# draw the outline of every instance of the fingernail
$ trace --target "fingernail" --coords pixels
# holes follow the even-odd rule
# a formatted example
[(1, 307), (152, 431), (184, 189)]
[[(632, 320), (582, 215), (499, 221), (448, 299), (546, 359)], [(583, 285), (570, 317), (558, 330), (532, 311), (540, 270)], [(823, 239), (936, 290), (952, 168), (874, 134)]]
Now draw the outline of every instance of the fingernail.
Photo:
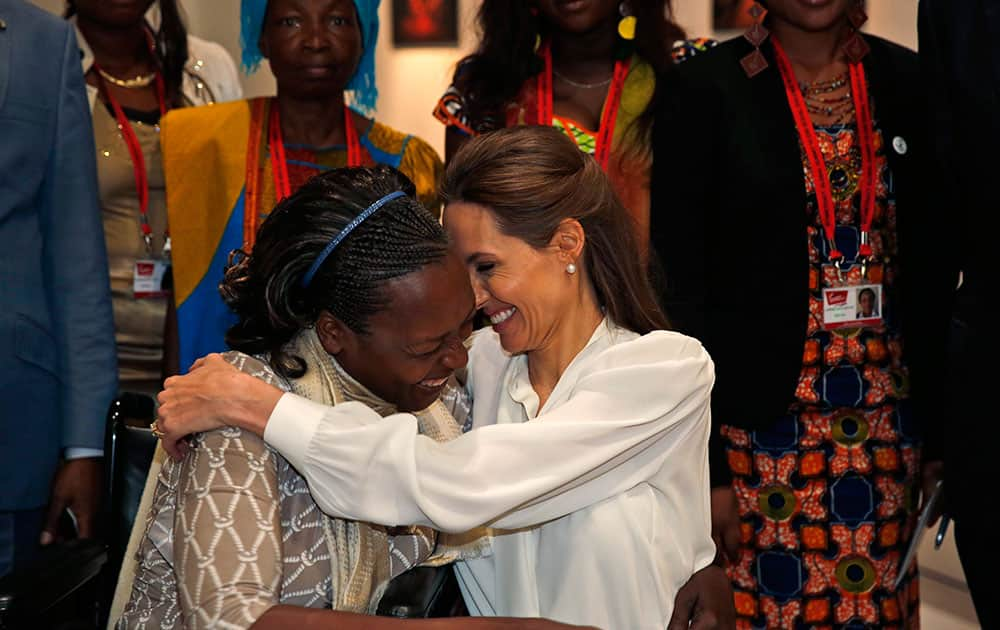
[(54, 541), (54, 537), (51, 533), (47, 531), (42, 531), (40, 538), (40, 544), (44, 546), (50, 544)]

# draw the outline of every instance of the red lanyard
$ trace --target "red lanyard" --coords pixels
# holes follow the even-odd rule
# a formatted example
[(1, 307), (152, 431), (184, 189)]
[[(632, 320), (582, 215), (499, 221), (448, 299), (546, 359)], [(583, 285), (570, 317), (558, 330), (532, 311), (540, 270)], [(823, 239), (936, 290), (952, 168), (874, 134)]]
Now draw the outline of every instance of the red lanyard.
[[(621, 96), (630, 65), (630, 59), (616, 61), (611, 82), (606, 98), (595, 147), (595, 158), (606, 172), (613, 139), (613, 135), (621, 100)], [(544, 70), (537, 76), (537, 117), (536, 124), (543, 126), (551, 126), (553, 118), (553, 87), (552, 57), (550, 47), (547, 43), (542, 46), (541, 51), (544, 63)]]
[[(152, 253), (152, 230), (148, 220), (149, 190), (148, 177), (142, 148), (131, 124), (120, 105), (108, 88), (100, 72), (100, 67), (95, 61), (94, 65), (100, 90), (106, 101), (113, 109), (118, 128), (127, 147), (133, 167), (136, 189), (139, 200), (139, 205), (142, 231), (147, 253)], [(161, 73), (157, 70), (155, 78), (155, 86), (161, 119), (167, 113), (167, 108), (164, 82)]]
[[(801, 90), (796, 79), (790, 61), (777, 39), (772, 36), (776, 60), (785, 88), (787, 97), (808, 163), (822, 223), (830, 248), (829, 258), (834, 261), (842, 259), (843, 255), (837, 248), (835, 240), (836, 215), (832, 192), (824, 158)], [(858, 140), (862, 161), (862, 174), (860, 179), (861, 199), (861, 242), (858, 253), (859, 258), (866, 261), (872, 254), (869, 236), (875, 212), (876, 175), (874, 129), (867, 84), (863, 65), (858, 62), (849, 64), (851, 90), (857, 126)]]
[[(275, 99), (257, 99), (253, 102), (247, 158), (246, 181), (246, 191), (244, 207), (244, 250), (249, 251), (254, 243), (260, 215), (260, 145), (266, 109), (268, 109), (268, 145), (271, 151), (271, 167), (274, 184), (276, 204), (292, 194), (287, 158), (281, 128), (279, 108)], [(361, 146), (350, 109), (345, 104), (344, 111), (344, 130), (347, 148), (347, 167), (362, 166)]]

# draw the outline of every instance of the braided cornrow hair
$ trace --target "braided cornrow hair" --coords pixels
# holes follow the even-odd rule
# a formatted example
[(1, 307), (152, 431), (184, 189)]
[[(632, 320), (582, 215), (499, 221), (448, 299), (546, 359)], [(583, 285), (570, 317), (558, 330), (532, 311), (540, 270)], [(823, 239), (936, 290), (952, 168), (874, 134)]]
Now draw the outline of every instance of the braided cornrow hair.
[[(384, 284), (446, 257), (449, 241), (439, 222), (415, 199), (415, 188), (411, 181), (390, 166), (335, 169), (314, 177), (288, 198), (282, 201), (261, 225), (252, 254), (235, 251), (219, 289), (224, 300), (240, 320), (226, 332), (226, 343), (232, 348), (252, 355), (269, 352), (271, 367), (284, 376), (298, 379), (305, 371), (305, 361), (285, 351), (286, 344), (302, 329), (313, 325), (324, 309), (358, 334), (369, 334), (368, 318), (387, 306)], [(302, 286), (302, 278), (324, 248), (353, 219), (382, 196), (401, 190), (407, 194), (386, 204), (351, 232), (322, 264), (307, 287)]]

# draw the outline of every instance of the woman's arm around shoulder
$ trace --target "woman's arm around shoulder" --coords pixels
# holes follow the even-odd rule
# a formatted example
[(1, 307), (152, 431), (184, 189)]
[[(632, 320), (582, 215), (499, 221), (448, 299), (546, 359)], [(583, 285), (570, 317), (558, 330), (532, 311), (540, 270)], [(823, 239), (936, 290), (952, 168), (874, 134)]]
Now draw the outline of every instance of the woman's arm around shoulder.
[[(414, 523), (458, 533), (486, 523), (504, 529), (534, 525), (579, 510), (649, 479), (671, 455), (683, 460), (683, 448), (694, 431), (703, 431), (709, 420), (708, 397), (715, 377), (711, 360), (697, 341), (676, 333), (658, 332), (620, 343), (590, 358), (576, 381), (570, 397), (529, 422), (486, 425), (449, 442), (440, 444), (417, 434), (415, 417), (400, 413), (382, 419), (361, 404), (349, 403), (330, 408), (293, 396), (282, 397), (269, 420), (264, 436), (308, 479), (317, 503), (331, 515), (392, 525)], [(478, 369), (473, 369), (473, 379), (481, 378)]]

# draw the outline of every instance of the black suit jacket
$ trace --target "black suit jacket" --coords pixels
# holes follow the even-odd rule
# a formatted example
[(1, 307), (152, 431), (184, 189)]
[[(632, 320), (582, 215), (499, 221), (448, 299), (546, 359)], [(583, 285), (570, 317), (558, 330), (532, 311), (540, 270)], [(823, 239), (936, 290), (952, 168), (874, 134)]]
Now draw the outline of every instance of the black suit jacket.
[[(678, 329), (701, 340), (715, 361), (717, 378), (713, 396), (713, 486), (730, 480), (718, 436), (718, 424), (763, 429), (783, 416), (794, 396), (803, 356), (808, 298), (808, 269), (806, 193), (797, 132), (769, 42), (762, 47), (770, 67), (752, 79), (747, 77), (738, 60), (753, 49), (740, 37), (689, 60), (663, 81), (663, 99), (656, 119), (652, 181), (651, 244), (662, 270), (658, 286), (667, 313)], [(940, 315), (944, 281), (925, 277), (926, 287), (910, 287), (908, 281), (935, 268), (918, 254), (933, 250), (932, 207), (927, 194), (927, 145), (917, 58), (913, 52), (876, 37), (866, 37), (872, 49), (864, 62), (877, 123), (886, 141), (886, 154), (896, 183), (902, 294), (928, 303), (918, 314), (934, 321), (923, 326), (940, 331), (938, 340), (905, 340), (914, 391), (936, 377), (922, 368), (941, 356), (946, 319)], [(908, 307), (903, 332), (918, 323)], [(903, 154), (891, 148), (897, 136), (907, 143)]]
[(1000, 176), (1000, 0), (921, 0), (919, 20), (920, 54), (929, 106), (935, 157), (934, 170), (942, 184), (940, 205), (947, 210), (951, 239), (948, 260), (954, 280), (961, 269), (964, 282), (956, 293), (949, 373), (953, 386), (943, 391), (941, 407), (947, 421), (931, 426), (925, 454), (947, 460), (948, 496), (950, 507), (955, 515), (982, 504), (976, 482), (992, 474), (993, 440), (983, 438), (995, 431), (995, 413), (991, 412), (996, 357), (1000, 351), (997, 334), (992, 330), (995, 316), (988, 311), (987, 293), (997, 286), (995, 264), (1000, 188), (997, 181)]

